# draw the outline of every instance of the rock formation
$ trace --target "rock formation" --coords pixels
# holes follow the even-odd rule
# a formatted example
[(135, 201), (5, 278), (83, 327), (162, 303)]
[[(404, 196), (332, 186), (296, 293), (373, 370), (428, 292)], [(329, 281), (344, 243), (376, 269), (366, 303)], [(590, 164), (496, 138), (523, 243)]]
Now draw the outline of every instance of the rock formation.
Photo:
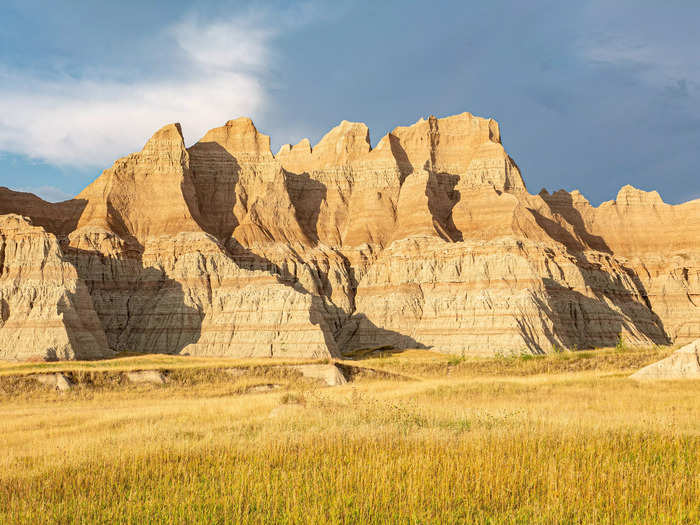
[[(672, 207), (655, 194), (625, 186), (614, 201), (593, 208), (579, 192), (529, 195), (517, 165), (504, 150), (497, 122), (464, 114), (396, 128), (372, 148), (366, 125), (343, 121), (312, 147), (307, 139), (272, 154), (269, 137), (260, 133), (249, 118), (240, 118), (210, 131), (189, 149), (185, 147), (179, 125), (164, 126), (140, 151), (119, 160), (74, 199), (54, 205), (28, 194), (0, 188), (0, 242), (5, 243), (0, 289), (4, 303), (0, 339), (0, 358), (54, 357), (98, 357), (117, 350), (205, 355), (315, 357), (341, 356), (344, 351), (377, 346), (424, 347), (460, 354), (547, 352), (555, 348), (611, 346), (621, 337), (629, 344), (661, 344), (700, 338), (700, 199)], [(28, 329), (30, 318), (60, 328), (48, 346)], [(16, 250), (18, 227), (44, 248)], [(15, 307), (28, 293), (38, 298)], [(44, 272), (21, 273), (26, 265)]]
[(100, 321), (93, 307), (92, 299), (84, 282), (79, 278), (75, 268), (65, 259), (55, 237), (40, 227), (33, 226), (24, 218), (14, 214), (0, 215), (0, 359), (16, 360), (34, 358), (49, 360), (66, 359), (87, 359), (111, 356)]
[(65, 392), (69, 391), (73, 388), (73, 384), (67, 376), (61, 373), (56, 373), (52, 374), (36, 374), (29, 377), (33, 378), (37, 382), (48, 387), (53, 390), (60, 392)]
[(649, 365), (636, 372), (630, 377), (637, 380), (672, 379), (700, 379), (700, 338), (676, 351), (668, 357), (658, 362)]

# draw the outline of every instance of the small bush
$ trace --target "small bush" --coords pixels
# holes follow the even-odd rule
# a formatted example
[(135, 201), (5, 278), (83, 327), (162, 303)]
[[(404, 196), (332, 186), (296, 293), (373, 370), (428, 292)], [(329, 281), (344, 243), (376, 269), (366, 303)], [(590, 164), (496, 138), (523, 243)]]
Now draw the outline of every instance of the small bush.
[(462, 351), (461, 355), (457, 356), (458, 355), (452, 355), (448, 360), (448, 365), (452, 366), (456, 366), (460, 364), (465, 361), (466, 357), (465, 358), (465, 353), (466, 352)]
[(553, 343), (552, 346), (552, 353), (559, 354), (564, 353), (565, 351), (565, 349), (555, 343)]
[(305, 396), (299, 393), (287, 392), (281, 397), (280, 401), (282, 405), (299, 404), (304, 405), (306, 404), (306, 400)]
[(627, 348), (622, 335), (621, 332), (617, 340), (615, 348), (617, 352), (624, 352)]
[(443, 422), (438, 423), (438, 427), (450, 430), (456, 433), (461, 433), (470, 431), (472, 426), (471, 422), (466, 418), (459, 418), (454, 420), (450, 420)]

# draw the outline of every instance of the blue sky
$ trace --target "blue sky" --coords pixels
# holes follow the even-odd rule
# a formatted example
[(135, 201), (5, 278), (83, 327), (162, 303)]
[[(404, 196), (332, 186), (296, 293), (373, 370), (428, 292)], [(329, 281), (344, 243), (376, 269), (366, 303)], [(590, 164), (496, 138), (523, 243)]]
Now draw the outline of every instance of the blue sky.
[(153, 132), (168, 122), (181, 121), (188, 146), (207, 130), (242, 115), (251, 117), (260, 131), (271, 135), (273, 150), (307, 136), (314, 143), (342, 119), (368, 123), (373, 143), (397, 125), (406, 125), (431, 114), (445, 116), (465, 111), (499, 120), (505, 147), (520, 166), (530, 191), (579, 188), (594, 204), (613, 198), (623, 184), (659, 191), (666, 202), (676, 203), (700, 197), (699, 151), (700, 141), (700, 1), (557, 1), (318, 2), (122, 1), (118, 2), (4, 0), (0, 6), (0, 185), (32, 191), (54, 201), (76, 194), (119, 157), (140, 149)]

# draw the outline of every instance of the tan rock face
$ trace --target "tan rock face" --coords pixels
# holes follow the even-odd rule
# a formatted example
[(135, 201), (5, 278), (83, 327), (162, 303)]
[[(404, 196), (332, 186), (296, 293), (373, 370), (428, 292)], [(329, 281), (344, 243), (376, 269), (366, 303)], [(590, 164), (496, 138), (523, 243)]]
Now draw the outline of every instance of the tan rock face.
[(300, 365), (295, 367), (304, 377), (320, 381), (328, 386), (340, 386), (347, 383), (347, 380), (338, 367), (332, 364), (318, 364), (320, 365), (312, 364), (310, 365)]
[[(487, 355), (614, 345), (620, 336), (630, 344), (666, 343), (700, 337), (700, 200), (670, 207), (657, 194), (624, 187), (615, 201), (593, 208), (579, 192), (529, 195), (516, 165), (503, 148), (498, 123), (465, 114), (395, 128), (372, 149), (366, 125), (343, 121), (313, 147), (307, 139), (271, 155), (269, 137), (260, 133), (249, 119), (231, 120), (186, 149), (178, 124), (163, 127), (141, 151), (119, 160), (73, 200), (51, 205), (34, 196), (0, 188), (0, 233), (6, 269), (0, 276), (4, 305), (0, 337), (14, 342), (0, 349), (0, 358), (100, 356), (111, 350), (241, 356), (329, 357), (352, 349), (388, 345)], [(47, 351), (28, 323), (35, 318), (54, 319), (62, 320), (48, 342), (57, 350)], [(23, 299), (41, 288), (44, 302)], [(30, 222), (10, 214), (26, 215)]]
[(638, 380), (651, 380), (660, 379), (664, 380), (677, 379), (700, 379), (700, 340), (697, 340), (676, 351), (668, 357), (660, 361), (647, 366), (634, 373), (631, 378)]
[(553, 209), (561, 213), (572, 226), (573, 232), (581, 244), (600, 251), (613, 254), (623, 262), (648, 306), (659, 316), (670, 339), (684, 344), (700, 337), (700, 199), (675, 206), (664, 203), (657, 192), (646, 192), (626, 185), (619, 192), (616, 200), (604, 203), (595, 209), (577, 192), (570, 194), (560, 192), (545, 198)]
[(73, 384), (64, 374), (58, 373), (53, 374), (38, 374), (32, 376), (37, 382), (59, 392), (66, 392), (72, 389)]
[(40, 227), (34, 226), (26, 219), (17, 215), (0, 215), (0, 359), (13, 360), (36, 358), (49, 360), (64, 359), (90, 359), (111, 356), (100, 321), (93, 307), (93, 303), (85, 283), (79, 278), (75, 269), (64, 257), (55, 237)]
[(153, 384), (160, 385), (165, 384), (168, 380), (166, 376), (161, 372), (157, 370), (147, 370), (143, 371), (138, 371), (128, 372), (126, 375), (127, 380), (131, 383), (136, 384)]
[(140, 152), (119, 160), (75, 198), (86, 201), (86, 205), (75, 228), (101, 228), (114, 232), (123, 239), (132, 240), (142, 245), (155, 236), (201, 231), (197, 221), (199, 215), (194, 196), (195, 190), (189, 171), (188, 153), (185, 148), (179, 125), (169, 125), (156, 132)]

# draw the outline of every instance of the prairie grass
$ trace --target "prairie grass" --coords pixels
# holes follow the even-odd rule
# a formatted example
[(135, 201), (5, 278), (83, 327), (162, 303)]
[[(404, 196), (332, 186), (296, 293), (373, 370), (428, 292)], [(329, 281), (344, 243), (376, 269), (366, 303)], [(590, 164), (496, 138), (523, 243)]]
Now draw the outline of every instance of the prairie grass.
[(326, 360), (310, 359), (251, 358), (247, 359), (221, 358), (211, 358), (176, 355), (154, 354), (126, 354), (117, 355), (114, 359), (91, 361), (22, 362), (0, 361), (0, 376), (9, 375), (64, 372), (89, 371), (97, 372), (104, 371), (128, 371), (144, 369), (173, 369), (210, 368), (241, 367), (259, 366), (263, 367), (326, 362)]
[(427, 376), (452, 375), (472, 376), (485, 375), (489, 376), (500, 375), (506, 376), (519, 375), (556, 374), (566, 372), (575, 372), (588, 370), (618, 372), (634, 371), (670, 355), (677, 348), (671, 347), (627, 348), (619, 349), (614, 347), (587, 351), (565, 351), (549, 354), (535, 355), (527, 353), (491, 358), (456, 356), (424, 351), (395, 352), (379, 357), (370, 357), (362, 360), (363, 366), (401, 374)]
[[(584, 358), (517, 359), (504, 365), (498, 360), (465, 360), (452, 365), (447, 357), (384, 358), (369, 362), (411, 375), (415, 380), (362, 379), (338, 388), (317, 388), (288, 377), (282, 390), (254, 394), (239, 385), (254, 378), (201, 377), (191, 382), (174, 381), (163, 386), (77, 390), (61, 394), (46, 391), (0, 398), (0, 523), (568, 523), (699, 523), (700, 517), (700, 383), (691, 381), (639, 383), (626, 379), (628, 363), (619, 353), (603, 351)], [(556, 363), (586, 362), (586, 368), (555, 369)], [(551, 361), (550, 372), (529, 366)], [(625, 352), (643, 362), (652, 354)]]

